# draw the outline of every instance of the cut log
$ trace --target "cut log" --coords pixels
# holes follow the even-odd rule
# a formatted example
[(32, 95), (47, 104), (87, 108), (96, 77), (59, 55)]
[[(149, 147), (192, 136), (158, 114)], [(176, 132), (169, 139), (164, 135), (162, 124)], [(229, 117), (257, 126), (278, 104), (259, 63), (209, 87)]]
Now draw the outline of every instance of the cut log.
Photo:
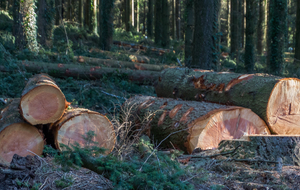
[(270, 133), (264, 121), (249, 109), (240, 107), (236, 107), (204, 102), (184, 101), (166, 98), (158, 98), (146, 96), (136, 96), (126, 101), (128, 102), (125, 105), (131, 106), (136, 103), (136, 114), (138, 114), (138, 118), (143, 118), (150, 113), (155, 113), (149, 125), (150, 135), (154, 137), (156, 143), (163, 141), (161, 146), (170, 147), (174, 146), (188, 153), (192, 153), (194, 149), (199, 148), (203, 150), (216, 148), (221, 140), (230, 139), (238, 139), (247, 134), (268, 134)]
[(164, 97), (181, 98), (185, 100), (192, 100), (205, 101), (230, 105), (240, 106), (249, 108), (264, 120), (268, 125), (271, 131), (276, 134), (300, 134), (300, 80), (295, 78), (285, 78), (264, 74), (247, 74), (208, 72), (183, 69), (167, 69), (163, 71), (155, 88), (158, 97)]
[[(90, 66), (71, 64), (55, 64), (40, 62), (35, 62), (23, 61), (22, 63), (16, 64), (21, 68), (29, 72), (34, 73), (39, 73), (43, 72), (53, 77), (63, 78), (72, 77), (76, 79), (85, 79), (92, 80), (101, 79), (105, 76), (107, 77), (111, 75), (116, 75), (121, 76), (125, 80), (133, 81), (138, 84), (151, 85), (157, 80), (160, 75), (160, 72), (153, 71), (135, 70), (131, 70), (111, 68), (105, 68), (98, 66)], [(6, 67), (0, 65), (0, 71), (5, 72), (10, 72)]]
[(295, 165), (300, 165), (300, 136), (298, 135), (250, 135), (244, 137), (243, 140), (225, 140), (220, 142), (218, 149), (221, 153), (229, 152), (232, 151), (232, 154), (227, 154), (226, 157), (230, 159), (234, 159), (241, 160), (245, 159), (250, 160), (265, 160), (269, 162), (277, 162), (280, 157), (284, 164), (292, 165), (297, 164)]
[(77, 142), (82, 147), (86, 146), (86, 142), (83, 137), (88, 131), (93, 131), (96, 136), (92, 140), (98, 143), (99, 147), (103, 147), (103, 148), (107, 149), (106, 154), (110, 153), (113, 149), (115, 145), (116, 138), (114, 129), (111, 123), (107, 118), (107, 117), (97, 112), (92, 111), (85, 109), (78, 108), (76, 109), (67, 110), (61, 119), (55, 123), (50, 125), (50, 130), (53, 135), (55, 148), (61, 150), (60, 143), (67, 145), (75, 144), (73, 143)]
[(74, 56), (74, 58), (76, 58), (78, 62), (85, 63), (92, 65), (108, 67), (124, 69), (140, 70), (157, 71), (161, 71), (165, 69), (166, 68), (174, 68), (177, 66), (162, 65), (148, 64), (144, 64), (131, 62), (121, 61), (106, 59), (102, 59), (89, 57), (79, 56)]
[(33, 125), (42, 124), (46, 124), (55, 122), (61, 118), (64, 112), (64, 111), (68, 104), (63, 93), (62, 93), (60, 89), (55, 83), (48, 75), (44, 74), (39, 74), (30, 78), (22, 93), (22, 96), (20, 105), (21, 113), (24, 119)]
[(44, 146), (44, 142), (43, 137), (38, 130), (38, 129), (24, 121), (19, 111), (19, 107), (20, 99), (15, 99), (5, 108), (1, 112), (0, 119), (1, 117), (0, 124), (0, 163), (7, 166), (9, 165), (14, 155), (17, 154), (21, 156), (34, 155), (34, 154), (41, 155), (43, 151)]

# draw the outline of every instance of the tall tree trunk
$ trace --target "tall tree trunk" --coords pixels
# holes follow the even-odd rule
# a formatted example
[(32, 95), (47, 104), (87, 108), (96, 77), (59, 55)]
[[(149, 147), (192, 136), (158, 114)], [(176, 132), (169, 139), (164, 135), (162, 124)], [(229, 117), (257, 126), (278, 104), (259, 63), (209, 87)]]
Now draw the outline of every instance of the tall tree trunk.
[(268, 51), (267, 60), (270, 73), (278, 75), (282, 73), (282, 65), (284, 56), (284, 52), (283, 52), (285, 45), (285, 35), (287, 28), (286, 29), (287, 9), (287, 1), (285, 0), (270, 0), (269, 5), (269, 20), (268, 39), (269, 37), (268, 44)]
[(176, 36), (177, 40), (180, 40), (181, 38), (181, 28), (180, 30), (181, 26), (181, 21), (180, 6), (180, 0), (175, 0), (176, 2), (176, 6), (175, 10), (176, 14), (175, 12), (176, 22)]
[(147, 16), (146, 9), (146, 0), (143, 0), (143, 31), (142, 29), (143, 34), (145, 34), (146, 28), (146, 14)]
[(239, 12), (238, 10), (239, 0), (231, 0), (231, 8), (230, 13), (231, 11), (230, 19), (230, 23), (231, 37), (230, 35), (231, 43), (231, 51), (230, 49), (231, 54), (235, 54), (235, 57), (239, 48), (239, 37), (238, 39), (239, 33), (239, 22), (238, 24), (239, 18)]
[(218, 69), (219, 56), (220, 52), (220, 15), (221, 4), (221, 0), (213, 0), (214, 4), (213, 19), (213, 34), (212, 39), (213, 43), (212, 50), (212, 64), (213, 62), (212, 68), (214, 69)]
[(297, 5), (296, 21), (296, 35), (295, 39), (296, 37), (295, 54), (295, 63), (299, 64), (300, 62), (300, 3), (298, 0)]
[(264, 6), (265, 6), (264, 4), (265, 0), (259, 0), (259, 15), (257, 27), (257, 42), (256, 46), (257, 50), (257, 55), (260, 56), (262, 55), (263, 51), (263, 47), (264, 31), (264, 19), (265, 15), (264, 12), (265, 14)]
[(131, 0), (131, 17), (132, 21), (131, 19), (132, 25), (132, 27), (135, 28), (135, 15), (134, 17), (135, 13), (135, 6), (133, 5), (135, 5), (134, 1), (136, 0)]
[(13, 34), (15, 38), (15, 43), (16, 49), (22, 50), (23, 49), (27, 48), (29, 51), (37, 53), (39, 51), (37, 41), (37, 34), (35, 6), (35, 1), (33, 0), (15, 0), (13, 10), (14, 23), (13, 28)]
[(154, 17), (153, 11), (154, 13), (153, 2), (155, 0), (148, 0), (148, 7), (147, 22), (147, 34), (149, 38), (152, 38), (153, 36), (153, 15)]
[(140, 4), (139, 0), (137, 0), (136, 7), (137, 5), (136, 18), (136, 24), (137, 32), (141, 31), (140, 30), (140, 13), (139, 15), (140, 9)]
[(91, 29), (90, 28), (90, 23), (91, 25), (90, 20), (91, 20), (90, 17), (91, 13), (90, 15), (91, 9), (91, 0), (86, 0), (85, 6), (84, 19), (84, 24), (85, 28)]
[(72, 4), (71, 6), (71, 0), (67, 0), (66, 6), (67, 8), (66, 19), (69, 21), (71, 21), (72, 18), (71, 13), (71, 8)]
[(130, 1), (132, 0), (124, 0), (125, 2), (125, 29), (128, 33), (130, 30)]
[(186, 5), (187, 22), (186, 27), (185, 44), (185, 65), (188, 67), (190, 67), (192, 60), (193, 43), (194, 27), (194, 0), (187, 0)]
[(169, 45), (170, 39), (170, 27), (169, 16), (170, 18), (169, 4), (168, 0), (161, 0), (162, 2), (162, 14), (161, 12), (162, 18), (161, 17), (162, 21), (161, 22), (162, 26), (162, 33), (161, 46), (163, 47), (167, 47)]
[(246, 37), (245, 56), (245, 67), (248, 73), (252, 73), (254, 72), (255, 58), (255, 33), (257, 25), (256, 23), (257, 17), (257, 0), (246, 0)]
[(61, 24), (61, 20), (62, 6), (62, 0), (55, 0), (56, 15), (55, 16), (55, 23), (56, 25), (60, 25)]
[(243, 49), (244, 48), (245, 36), (245, 0), (239, 0), (239, 9), (240, 15), (239, 19), (240, 17), (238, 24), (239, 22), (240, 37), (239, 41), (241, 42), (238, 44), (239, 49)]
[(161, 1), (157, 0), (155, 2), (155, 43), (158, 45), (160, 45), (162, 40), (162, 27), (161, 25), (162, 21), (161, 23), (162, 15), (162, 5)]
[(83, 0), (79, 0), (78, 14), (78, 18), (80, 26), (81, 27), (85, 26), (84, 25), (83, 22), (84, 20), (83, 21), (84, 17), (83, 13), (84, 11), (83, 12), (84, 8), (83, 10), (84, 5)]
[(100, 25), (102, 29), (101, 31), (100, 40), (100, 46), (103, 50), (107, 50), (109, 51), (111, 47), (113, 39), (113, 15), (114, 1), (116, 0), (101, 0), (101, 12), (102, 18), (101, 16), (101, 21)]
[(210, 0), (206, 0), (198, 1), (196, 0), (194, 3), (195, 14), (195, 20), (194, 39), (193, 43), (194, 47), (193, 52), (193, 58), (191, 67), (205, 69), (211, 69), (212, 65), (213, 57), (212, 46), (213, 48), (213, 36), (214, 28), (213, 30), (214, 15), (215, 5), (214, 1)]
[(172, 9), (171, 16), (171, 36), (173, 40), (176, 39), (176, 33), (175, 28), (176, 24), (175, 15), (175, 0), (171, 0), (171, 5)]
[(90, 9), (90, 20), (91, 18), (90, 23), (90, 30), (93, 34), (97, 34), (97, 0), (92, 0), (93, 6), (91, 11)]
[(55, 5), (54, 7), (55, 1), (53, 0), (47, 0), (49, 1), (43, 0), (39, 0), (38, 3), (38, 16), (37, 20), (38, 26), (38, 34), (39, 43), (42, 45), (46, 45), (46, 41), (48, 41), (51, 39), (52, 33), (54, 27), (55, 17)]

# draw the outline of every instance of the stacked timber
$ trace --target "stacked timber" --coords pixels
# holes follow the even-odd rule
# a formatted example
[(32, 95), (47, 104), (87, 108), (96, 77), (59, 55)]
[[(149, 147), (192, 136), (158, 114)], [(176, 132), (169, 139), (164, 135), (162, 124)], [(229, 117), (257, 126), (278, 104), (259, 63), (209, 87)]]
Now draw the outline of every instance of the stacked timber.
[(135, 96), (127, 101), (126, 106), (136, 105), (134, 113), (140, 118), (149, 117), (147, 114), (152, 114), (148, 129), (144, 129), (148, 135), (154, 138), (156, 142), (161, 143), (161, 146), (166, 147), (174, 147), (189, 153), (198, 148), (202, 150), (217, 148), (219, 143), (223, 140), (238, 139), (242, 138), (245, 135), (257, 134), (264, 135), (270, 134), (268, 127), (263, 120), (249, 109), (240, 107), (223, 105), (205, 102), (185, 101), (168, 98), (158, 98), (146, 96)]
[(23, 91), (21, 99), (15, 99), (5, 108), (1, 112), (0, 119), (0, 164), (5, 165), (9, 165), (15, 153), (21, 156), (34, 155), (41, 155), (46, 142), (56, 148), (61, 150), (59, 144), (62, 143), (68, 145), (74, 144), (76, 141), (82, 147), (87, 146), (86, 141), (83, 136), (92, 131), (95, 135), (92, 140), (99, 146), (106, 149), (106, 154), (110, 153), (114, 147), (116, 138), (113, 126), (106, 116), (96, 112), (85, 109), (67, 109), (69, 104), (66, 100), (64, 95), (60, 89), (52, 79), (47, 74), (39, 74), (30, 78)]
[(204, 101), (228, 105), (240, 106), (245, 107), (250, 109), (264, 120), (272, 133), (282, 135), (294, 135), (300, 133), (300, 80), (296, 78), (285, 78), (264, 74), (243, 74), (223, 72), (215, 72), (198, 70), (184, 69), (167, 69), (162, 72), (155, 89), (158, 97), (163, 97), (180, 98), (186, 100)]
[(24, 120), (20, 113), (19, 107), (20, 103), (20, 99), (14, 99), (8, 106), (1, 111), (0, 119), (0, 164), (5, 165), (5, 166), (9, 165), (15, 153), (21, 156), (33, 155), (38, 154), (36, 155), (41, 155), (43, 151), (44, 147), (44, 137), (42, 133), (35, 127), (29, 123)]

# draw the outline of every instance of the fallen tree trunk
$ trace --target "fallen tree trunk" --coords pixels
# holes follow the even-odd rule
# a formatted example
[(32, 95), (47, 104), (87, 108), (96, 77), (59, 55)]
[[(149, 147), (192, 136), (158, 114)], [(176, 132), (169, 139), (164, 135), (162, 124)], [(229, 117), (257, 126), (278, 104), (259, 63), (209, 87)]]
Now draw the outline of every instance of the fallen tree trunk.
[(117, 59), (120, 55), (120, 54), (128, 57), (128, 60), (131, 60), (132, 62), (143, 63), (152, 63), (150, 62), (158, 63), (158, 59), (156, 59), (146, 56), (142, 55), (130, 54), (126, 53), (122, 53), (107, 51), (101, 50), (97, 48), (92, 48), (88, 51), (91, 53), (100, 53), (112, 59)]
[(249, 109), (203, 102), (186, 101), (164, 98), (158, 98), (146, 96), (136, 96), (126, 101), (128, 102), (123, 105), (130, 106), (137, 104), (135, 111), (139, 118), (149, 117), (149, 113), (152, 113), (152, 119), (148, 127), (149, 132), (148, 135), (154, 136), (155, 142), (159, 143), (162, 142), (162, 146), (166, 147), (170, 147), (174, 146), (191, 154), (196, 148), (200, 148), (203, 150), (216, 148), (221, 140), (230, 139), (238, 139), (247, 134), (269, 134), (269, 131), (264, 121)]
[(113, 44), (118, 46), (121, 47), (127, 47), (133, 49), (137, 51), (142, 51), (146, 52), (147, 50), (151, 50), (150, 51), (159, 55), (162, 55), (167, 52), (168, 53), (171, 51), (168, 49), (157, 48), (155, 47), (145, 46), (138, 44), (124, 42), (118, 41), (114, 41)]
[(43, 151), (44, 146), (44, 142), (43, 137), (38, 130), (38, 129), (24, 121), (22, 117), (19, 112), (20, 99), (14, 99), (8, 106), (1, 111), (0, 120), (0, 163), (7, 166), (9, 165), (14, 155), (17, 154), (21, 156), (34, 155), (34, 154), (41, 155)]
[[(23, 61), (22, 63), (16, 64), (21, 68), (29, 72), (34, 73), (39, 73), (43, 72), (53, 77), (63, 78), (72, 77), (76, 79), (85, 79), (92, 80), (101, 79), (105, 76), (107, 77), (115, 75), (119, 76), (126, 80), (132, 81), (138, 84), (151, 85), (159, 78), (160, 72), (151, 71), (135, 70), (131, 70), (111, 68), (103, 68), (99, 66), (90, 66), (71, 64), (54, 64), (41, 62), (37, 62)], [(5, 72), (10, 71), (4, 66), (0, 66), (0, 71)]]
[(45, 74), (39, 74), (30, 78), (22, 93), (22, 96), (20, 104), (21, 113), (24, 119), (33, 125), (42, 124), (46, 124), (55, 122), (61, 118), (67, 105), (67, 102), (64, 95), (60, 89), (50, 77)]
[(103, 66), (108, 67), (124, 69), (126, 68), (136, 70), (142, 70), (157, 71), (161, 71), (165, 69), (166, 68), (173, 68), (177, 66), (162, 65), (148, 64), (144, 64), (131, 62), (121, 61), (106, 59), (102, 59), (89, 57), (79, 56), (74, 56), (75, 59), (77, 59), (77, 61), (83, 63), (87, 63), (91, 65)]
[(107, 118), (107, 117), (97, 112), (92, 111), (78, 108), (76, 109), (67, 110), (63, 116), (60, 120), (50, 125), (50, 129), (54, 143), (53, 143), (55, 148), (61, 150), (60, 143), (67, 145), (70, 145), (78, 142), (80, 146), (83, 147), (88, 143), (83, 137), (88, 131), (93, 131), (95, 135), (92, 140), (98, 143), (97, 147), (98, 146), (107, 149), (106, 154), (110, 153), (113, 149), (115, 145), (116, 138), (114, 129), (111, 123)]
[(264, 120), (268, 125), (271, 131), (276, 134), (300, 134), (300, 111), (299, 107), (300, 101), (300, 95), (299, 91), (300, 87), (300, 80), (295, 78), (285, 78), (264, 74), (248, 74), (208, 72), (183, 69), (167, 69), (162, 72), (158, 82), (155, 88), (158, 97), (164, 97), (181, 98), (187, 100), (192, 100), (205, 101), (238, 106), (249, 108)]

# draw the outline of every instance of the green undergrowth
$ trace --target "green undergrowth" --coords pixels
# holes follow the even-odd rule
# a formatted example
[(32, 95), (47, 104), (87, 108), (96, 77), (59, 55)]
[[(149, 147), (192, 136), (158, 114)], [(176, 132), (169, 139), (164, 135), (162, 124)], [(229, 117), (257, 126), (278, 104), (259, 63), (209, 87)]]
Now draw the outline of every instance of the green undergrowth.
[[(101, 174), (105, 177), (112, 181), (115, 189), (129, 190), (134, 189), (165, 189), (176, 190), (193, 189), (192, 185), (187, 182), (182, 181), (181, 178), (185, 175), (185, 171), (180, 166), (177, 161), (171, 159), (171, 157), (162, 153), (156, 151), (155, 153), (150, 155), (150, 152), (142, 153), (136, 151), (127, 158), (122, 160), (113, 154), (107, 155), (103, 155), (104, 149), (98, 147), (96, 143), (91, 140), (95, 135), (90, 130), (84, 137), (87, 143), (82, 149), (77, 143), (70, 146), (62, 145), (63, 152), (58, 152), (52, 148), (46, 147), (44, 153), (47, 155), (53, 156), (56, 163), (60, 164), (63, 170), (68, 171), (72, 167), (78, 168), (82, 166)], [(153, 145), (149, 142), (142, 142), (147, 144), (153, 151)], [(132, 147), (137, 149), (138, 143)]]

